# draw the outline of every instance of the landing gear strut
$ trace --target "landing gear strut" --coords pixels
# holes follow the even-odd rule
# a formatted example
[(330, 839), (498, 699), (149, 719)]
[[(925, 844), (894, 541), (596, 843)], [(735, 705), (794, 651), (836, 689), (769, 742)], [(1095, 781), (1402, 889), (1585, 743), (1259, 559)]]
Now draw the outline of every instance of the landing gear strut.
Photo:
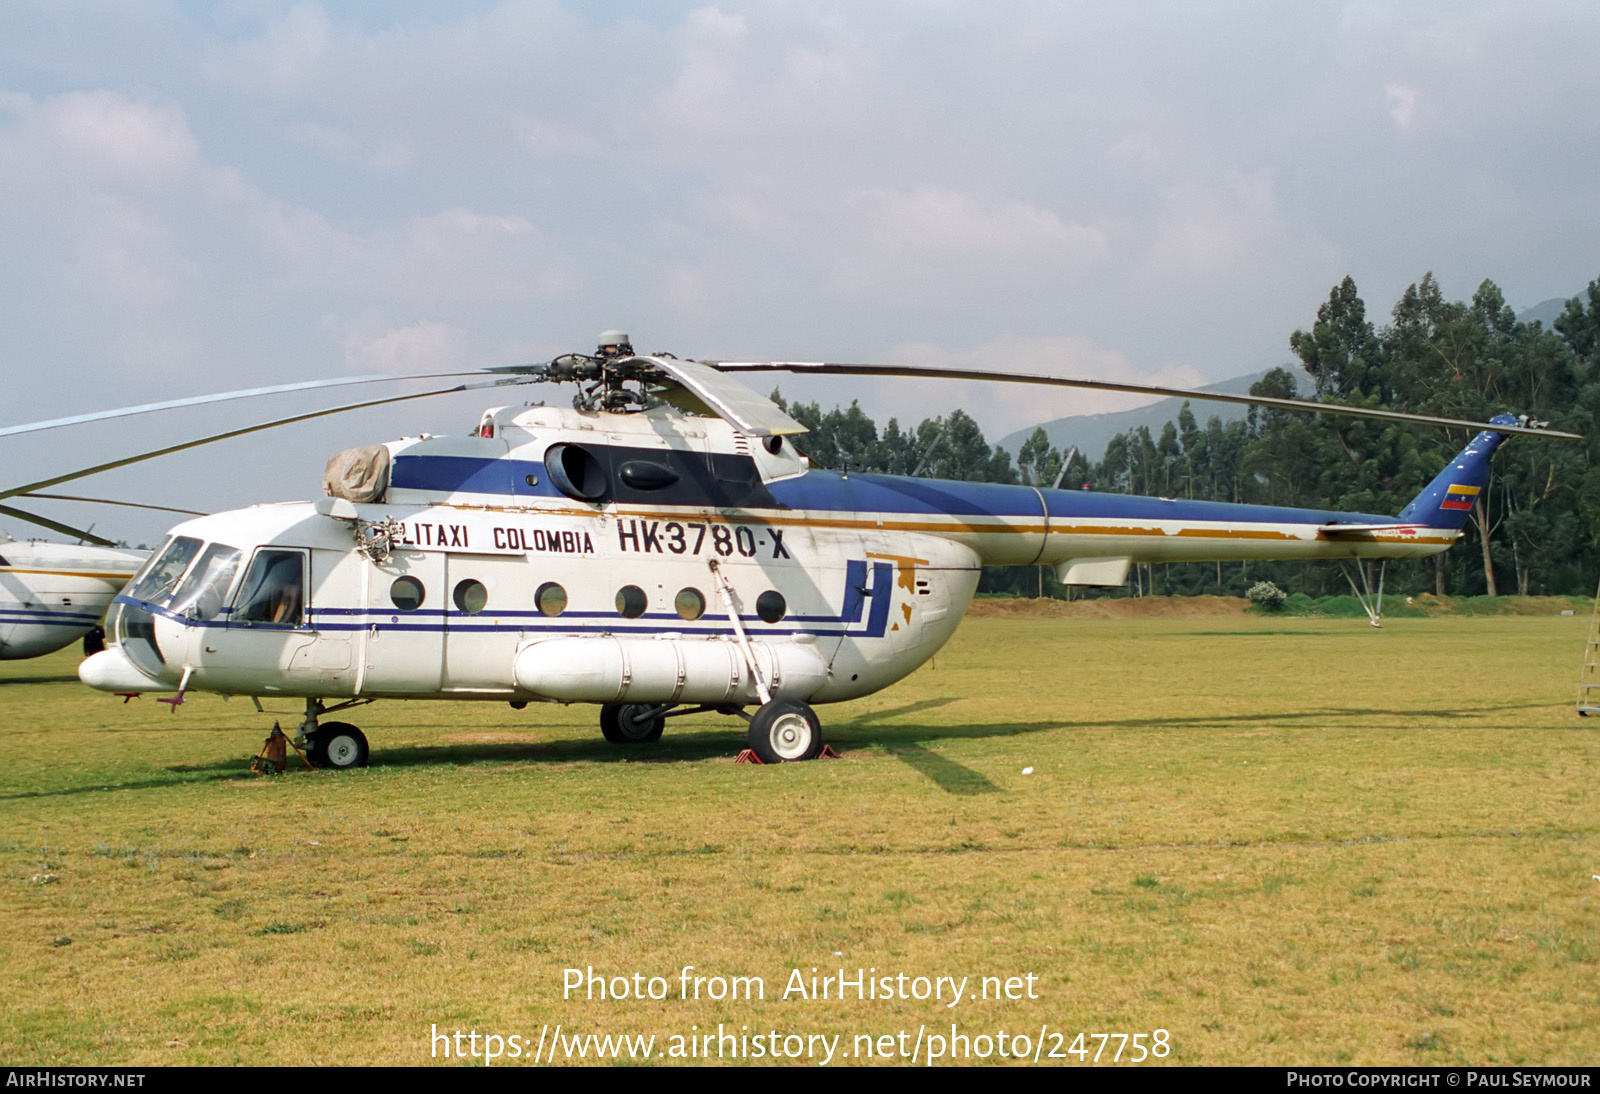
[(617, 745), (638, 745), (659, 741), (668, 717), (713, 712), (744, 717), (749, 724), (748, 732), (749, 748), (764, 765), (815, 759), (824, 753), (825, 748), (820, 721), (811, 706), (798, 700), (774, 699), (759, 706), (753, 714), (746, 714), (742, 708), (734, 705), (706, 705), (676, 708), (657, 704), (606, 704), (601, 708), (600, 725), (606, 740)]
[[(341, 770), (366, 766), (369, 758), (369, 745), (363, 733), (352, 724), (337, 721), (319, 722), (320, 716), (331, 711), (317, 699), (309, 697), (306, 701), (306, 714), (298, 729), (295, 743), (303, 747), (309, 760), (314, 767)], [(331, 710), (342, 710), (361, 701), (340, 704)]]

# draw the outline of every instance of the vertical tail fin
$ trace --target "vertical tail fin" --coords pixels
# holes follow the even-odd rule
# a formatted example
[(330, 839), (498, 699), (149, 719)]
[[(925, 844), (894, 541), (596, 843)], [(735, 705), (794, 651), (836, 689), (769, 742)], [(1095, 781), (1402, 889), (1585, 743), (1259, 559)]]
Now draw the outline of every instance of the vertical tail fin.
[[(1399, 520), (1434, 528), (1458, 531), (1463, 527), (1472, 508), (1489, 479), (1490, 460), (1494, 452), (1508, 436), (1486, 429), (1474, 438), (1399, 515)], [(1519, 419), (1509, 413), (1492, 418), (1489, 425), (1519, 425)]]

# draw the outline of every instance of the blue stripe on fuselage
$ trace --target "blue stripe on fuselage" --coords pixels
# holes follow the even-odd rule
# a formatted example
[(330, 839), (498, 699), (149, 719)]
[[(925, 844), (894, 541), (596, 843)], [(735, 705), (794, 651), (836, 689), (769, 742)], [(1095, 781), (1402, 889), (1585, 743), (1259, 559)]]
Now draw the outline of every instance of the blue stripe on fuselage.
[(1041, 518), (1040, 494), (1046, 498), (1051, 520), (1083, 518), (1133, 522), (1172, 521), (1281, 524), (1286, 523), (1401, 523), (1393, 516), (1176, 499), (1010, 485), (812, 470), (796, 478), (768, 484), (775, 498), (786, 507), (815, 511), (1019, 518)]
[[(149, 612), (189, 628), (260, 632), (356, 631), (463, 632), (492, 632), (510, 627), (536, 632), (581, 633), (603, 629), (612, 633), (683, 633), (695, 635), (734, 635), (734, 629), (709, 616), (696, 624), (675, 615), (651, 614), (642, 618), (670, 621), (658, 626), (619, 619), (610, 612), (571, 611), (559, 617), (547, 617), (537, 610), (482, 611), (471, 615), (446, 609), (427, 609), (406, 613), (377, 606), (358, 608), (309, 606), (304, 624), (232, 623), (224, 616), (202, 621), (148, 602), (120, 594), (113, 602)], [(762, 625), (756, 637), (809, 633), (827, 636), (884, 637), (895, 576), (891, 562), (872, 563), (872, 588), (865, 588), (868, 564), (863, 560), (847, 560), (841, 612), (837, 615), (788, 614), (782, 622), (791, 625), (781, 629), (761, 621), (757, 615), (740, 614), (741, 623)], [(605, 628), (587, 626), (578, 631), (560, 620), (611, 621)], [(874, 601), (865, 631), (850, 629), (861, 620), (864, 598)]]
[(0, 607), (0, 622), (10, 623), (19, 622), (41, 622), (74, 624), (93, 623), (99, 620), (101, 613), (91, 613), (38, 609), (16, 606)]
[(395, 458), (389, 484), (394, 488), (447, 493), (462, 492), (548, 497), (559, 496), (546, 481), (543, 462), (511, 459), (507, 457), (489, 458), (450, 456), (410, 456), (402, 454)]
[[(767, 484), (781, 507), (819, 512), (872, 513), (988, 518), (1042, 518), (1040, 495), (1045, 496), (1051, 520), (1094, 519), (1132, 522), (1181, 521), (1255, 524), (1404, 523), (1394, 516), (1201, 501), (987, 483), (813, 470), (795, 478)], [(411, 456), (397, 455), (391, 477), (392, 487), (422, 491), (487, 493), (523, 497), (561, 497), (546, 480), (542, 462), (457, 456)]]

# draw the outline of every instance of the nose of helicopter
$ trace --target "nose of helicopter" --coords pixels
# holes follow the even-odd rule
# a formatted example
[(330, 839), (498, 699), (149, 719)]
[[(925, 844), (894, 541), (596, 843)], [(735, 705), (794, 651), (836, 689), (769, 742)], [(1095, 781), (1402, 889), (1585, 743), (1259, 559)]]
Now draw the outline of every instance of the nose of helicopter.
[(127, 658), (120, 647), (114, 646), (90, 656), (79, 665), (78, 674), (81, 681), (89, 686), (100, 690), (117, 692), (128, 691), (136, 692), (163, 688), (163, 683), (143, 673)]

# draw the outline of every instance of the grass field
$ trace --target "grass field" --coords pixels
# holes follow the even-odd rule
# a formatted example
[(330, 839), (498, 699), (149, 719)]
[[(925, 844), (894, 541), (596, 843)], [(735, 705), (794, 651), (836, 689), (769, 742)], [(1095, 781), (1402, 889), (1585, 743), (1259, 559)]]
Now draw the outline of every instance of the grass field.
[[(1048, 1055), (1069, 1050), (1077, 1034), (1167, 1032), (1171, 1063), (1595, 1063), (1600, 1048), (1600, 725), (1572, 713), (1586, 616), (1395, 619), (1379, 633), (1358, 620), (972, 618), (933, 663), (878, 697), (820, 712), (842, 760), (764, 768), (730, 764), (743, 739), (728, 718), (682, 718), (655, 749), (620, 751), (600, 739), (592, 708), (385, 702), (354, 713), (374, 745), (370, 769), (261, 778), (243, 773), (273, 721), (245, 701), (198, 697), (173, 715), (147, 697), (127, 705), (77, 684), (73, 655), (0, 665), (1, 1059), (10, 1064), (434, 1063), (432, 1029), (539, 1039), (541, 1032), (655, 1034), (658, 1056), (679, 1036), (717, 1031), (839, 1036), (834, 1064), (860, 1062), (858, 1036), (937, 1034), (1025, 1034)], [(1034, 999), (884, 1000), (782, 998), (794, 969), (807, 981), (843, 970), (906, 977), (1033, 977)], [(591, 967), (606, 976), (660, 976), (672, 991), (664, 1000), (563, 999), (563, 969)], [(683, 965), (703, 977), (761, 977), (764, 1001), (677, 998)], [(1079, 1042), (1108, 1061), (1118, 1041)]]

